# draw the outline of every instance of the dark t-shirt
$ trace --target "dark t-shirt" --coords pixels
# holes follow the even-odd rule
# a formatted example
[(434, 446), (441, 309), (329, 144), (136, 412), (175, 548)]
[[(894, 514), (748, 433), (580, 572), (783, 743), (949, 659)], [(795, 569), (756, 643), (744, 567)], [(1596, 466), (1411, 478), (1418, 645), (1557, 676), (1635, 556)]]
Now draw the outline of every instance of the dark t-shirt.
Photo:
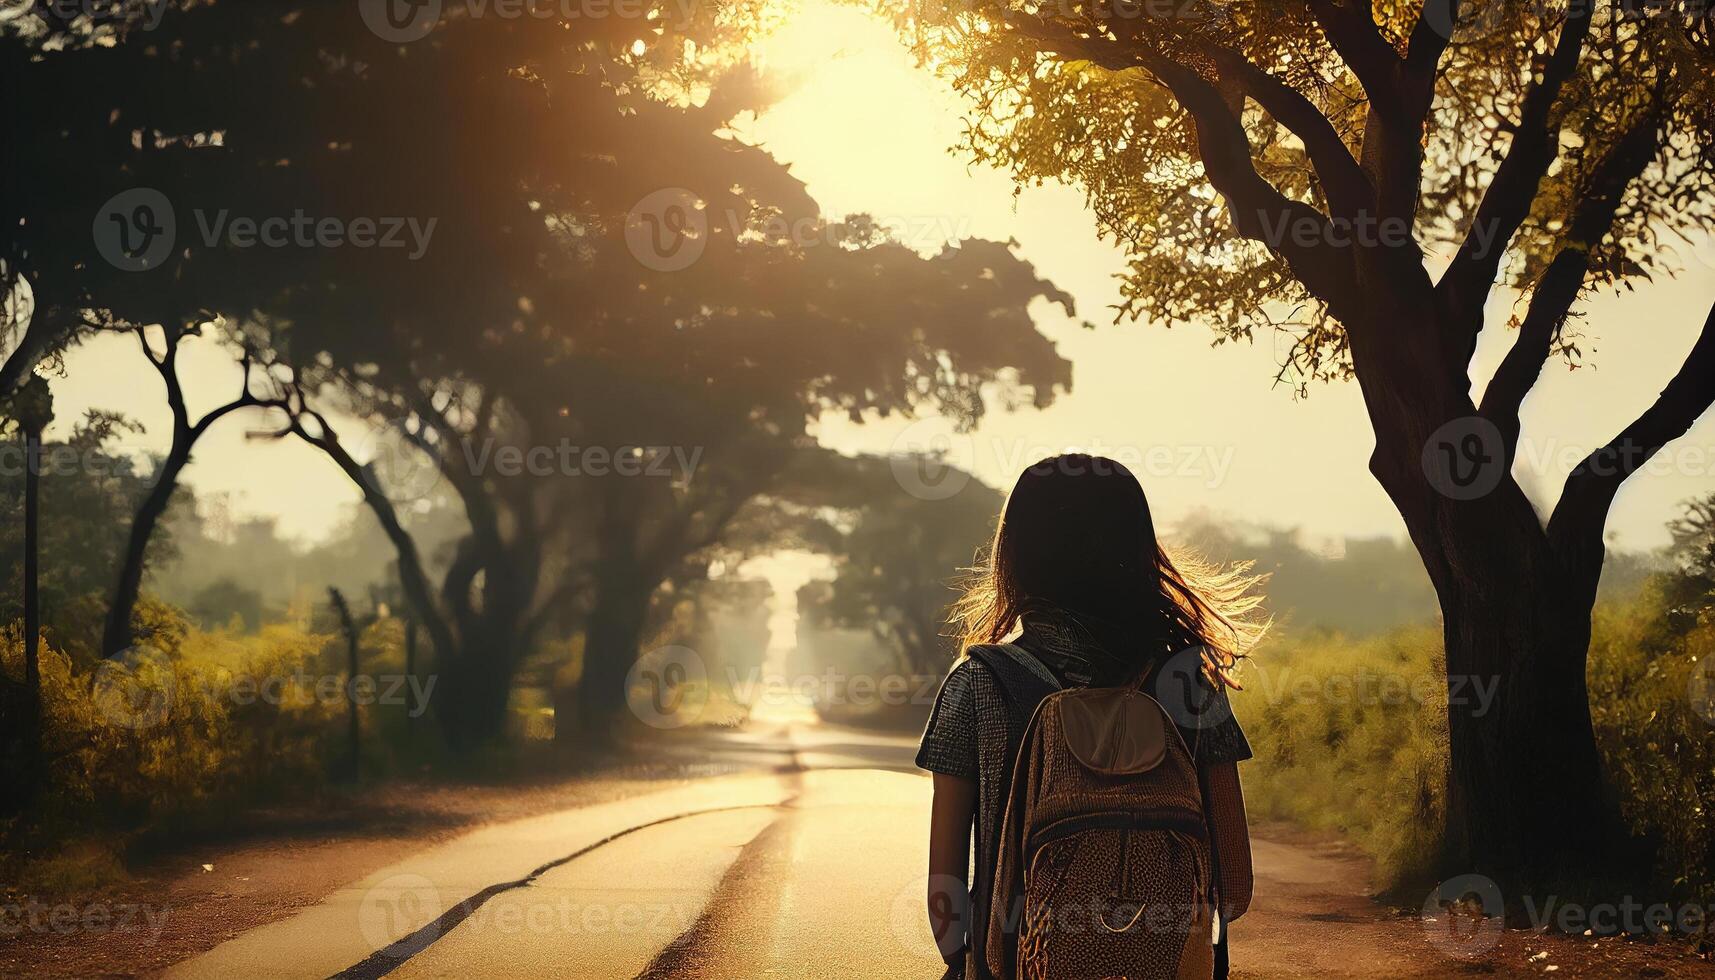
[[(919, 769), (972, 779), (978, 778), (977, 755), (979, 720), (976, 671), (983, 669), (975, 660), (964, 658), (948, 673), (938, 694), (916, 758)], [(1160, 683), (1149, 692), (1163, 702), (1200, 767), (1247, 760), (1254, 754), (1227, 700), (1225, 691), (1201, 690), (1197, 713), (1178, 709), (1176, 683), (1190, 683), (1176, 674), (1158, 674)], [(1061, 688), (1083, 686), (1089, 681), (1075, 662), (1058, 656), (1044, 644), (1036, 643), (1028, 632), (1016, 642), (1048, 670)]]

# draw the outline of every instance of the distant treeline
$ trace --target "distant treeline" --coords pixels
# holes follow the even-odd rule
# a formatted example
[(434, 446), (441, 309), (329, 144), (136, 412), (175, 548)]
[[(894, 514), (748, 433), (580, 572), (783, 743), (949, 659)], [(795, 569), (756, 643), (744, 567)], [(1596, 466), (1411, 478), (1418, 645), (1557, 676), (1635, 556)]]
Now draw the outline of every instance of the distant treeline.
[[(1320, 540), (1303, 530), (1200, 513), (1178, 524), (1173, 536), (1215, 559), (1256, 561), (1255, 571), (1271, 575), (1264, 588), (1268, 607), (1285, 633), (1321, 630), (1365, 638), (1400, 627), (1436, 621), (1440, 613), (1438, 600), (1418, 553), (1405, 538), (1373, 537)], [(1651, 574), (1671, 566), (1667, 554), (1611, 550), (1602, 576), (1601, 598), (1618, 598), (1635, 593)]]

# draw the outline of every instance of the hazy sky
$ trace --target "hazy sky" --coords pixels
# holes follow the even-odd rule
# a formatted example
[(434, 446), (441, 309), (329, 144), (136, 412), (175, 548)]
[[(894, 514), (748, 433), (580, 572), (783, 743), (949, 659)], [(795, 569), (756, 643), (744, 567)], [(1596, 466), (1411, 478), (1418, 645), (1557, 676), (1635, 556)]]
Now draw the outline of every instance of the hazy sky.
[[(926, 250), (954, 237), (1013, 238), (1041, 273), (1077, 297), (1078, 321), (1043, 303), (1038, 322), (1074, 363), (1074, 390), (1044, 412), (994, 413), (972, 438), (945, 443), (987, 482), (1007, 487), (1019, 468), (1041, 455), (1075, 446), (1133, 461), (1163, 523), (1196, 510), (1300, 527), (1315, 536), (1401, 534), (1401, 523), (1365, 468), (1372, 443), (1356, 385), (1317, 386), (1306, 401), (1272, 385), (1277, 356), (1271, 345), (1210, 347), (1213, 333), (1202, 324), (1110, 324), (1122, 254), (1099, 240), (1079, 193), (1062, 187), (1029, 188), (1016, 198), (1006, 175), (969, 166), (948, 151), (960, 131), (961, 106), (952, 92), (917, 68), (887, 27), (859, 11), (816, 1), (756, 50), (761, 63), (791, 80), (790, 93), (758, 118), (742, 117), (737, 130), (788, 163), (829, 215), (868, 211)], [(1680, 364), (1715, 297), (1715, 244), (1686, 251), (1689, 269), (1682, 277), (1588, 303), (1589, 367), (1573, 372), (1552, 364), (1527, 406), (1519, 475), (1541, 507), (1552, 503), (1570, 466), (1646, 406)], [(203, 494), (227, 493), (235, 511), (278, 514), (287, 534), (316, 537), (357, 493), (329, 461), (292, 443), (272, 444), (243, 438), (255, 420), (233, 416), (205, 437), (185, 478)], [(121, 410), (149, 426), (139, 444), (159, 449), (169, 428), (160, 388), (129, 337), (103, 337), (69, 356), (70, 377), (55, 383), (59, 433), (88, 405)], [(1609, 525), (1622, 545), (1642, 549), (1666, 542), (1663, 525), (1683, 499), (1715, 489), (1715, 420), (1706, 417), (1653, 472), (1633, 479), (1619, 498)], [(884, 420), (860, 426), (835, 417), (819, 428), (824, 441), (845, 450), (883, 452), (947, 432), (937, 421)], [(192, 350), (184, 356), (193, 409), (227, 399), (236, 389), (230, 360), (217, 352)], [(1494, 329), (1479, 351), (1479, 385), (1512, 336)], [(1507, 299), (1492, 306), (1493, 320), (1505, 322)]]

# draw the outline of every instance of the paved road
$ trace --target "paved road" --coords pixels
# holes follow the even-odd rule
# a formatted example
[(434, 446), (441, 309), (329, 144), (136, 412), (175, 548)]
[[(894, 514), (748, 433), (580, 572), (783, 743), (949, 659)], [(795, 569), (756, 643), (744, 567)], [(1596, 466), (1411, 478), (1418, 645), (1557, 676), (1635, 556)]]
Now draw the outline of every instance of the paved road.
[(643, 797), (484, 828), (369, 876), (289, 919), (253, 931), (168, 971), (168, 978), (293, 977), (707, 977), (938, 977), (941, 971), (921, 913), (929, 783), (911, 767), (911, 741), (850, 730), (786, 725), (773, 731), (731, 734), (697, 749), (713, 763), (761, 763), (774, 772), (713, 778)]
[[(286, 920), (253, 930), (167, 972), (171, 980), (250, 978), (704, 978), (708, 980), (940, 977), (941, 971), (922, 913), (930, 783), (911, 766), (911, 741), (849, 730), (793, 723), (762, 731), (683, 741), (674, 751), (715, 773), (747, 770), (743, 775), (715, 775), (653, 794), (485, 827), (377, 872)], [(1536, 976), (1565, 964), (1560, 976), (1636, 976), (1647, 963), (1655, 977), (1710, 977), (1709, 966), (1677, 955), (1664, 959), (1639, 944), (1552, 939), (1509, 929), (1497, 948), (1470, 962), (1456, 961), (1435, 950), (1415, 914), (1392, 913), (1368, 900), (1370, 863), (1337, 840), (1265, 827), (1254, 839), (1258, 892), (1250, 913), (1233, 927), (1234, 977), (1436, 977), (1475, 971), (1495, 978)]]

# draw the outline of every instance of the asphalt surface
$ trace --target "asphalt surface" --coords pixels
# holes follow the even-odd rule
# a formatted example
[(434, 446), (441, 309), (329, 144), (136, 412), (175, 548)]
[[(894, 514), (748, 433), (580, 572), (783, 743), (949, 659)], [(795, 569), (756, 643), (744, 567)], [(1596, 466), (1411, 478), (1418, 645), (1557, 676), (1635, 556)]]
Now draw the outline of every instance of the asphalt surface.
[(816, 726), (785, 725), (769, 731), (737, 733), (685, 745), (710, 765), (772, 769), (761, 774), (719, 776), (651, 795), (487, 827), (372, 874), (289, 919), (251, 931), (167, 972), (168, 978), (295, 977), (627, 977), (939, 977), (942, 971), (922, 914), (929, 783), (911, 767), (912, 740)]

